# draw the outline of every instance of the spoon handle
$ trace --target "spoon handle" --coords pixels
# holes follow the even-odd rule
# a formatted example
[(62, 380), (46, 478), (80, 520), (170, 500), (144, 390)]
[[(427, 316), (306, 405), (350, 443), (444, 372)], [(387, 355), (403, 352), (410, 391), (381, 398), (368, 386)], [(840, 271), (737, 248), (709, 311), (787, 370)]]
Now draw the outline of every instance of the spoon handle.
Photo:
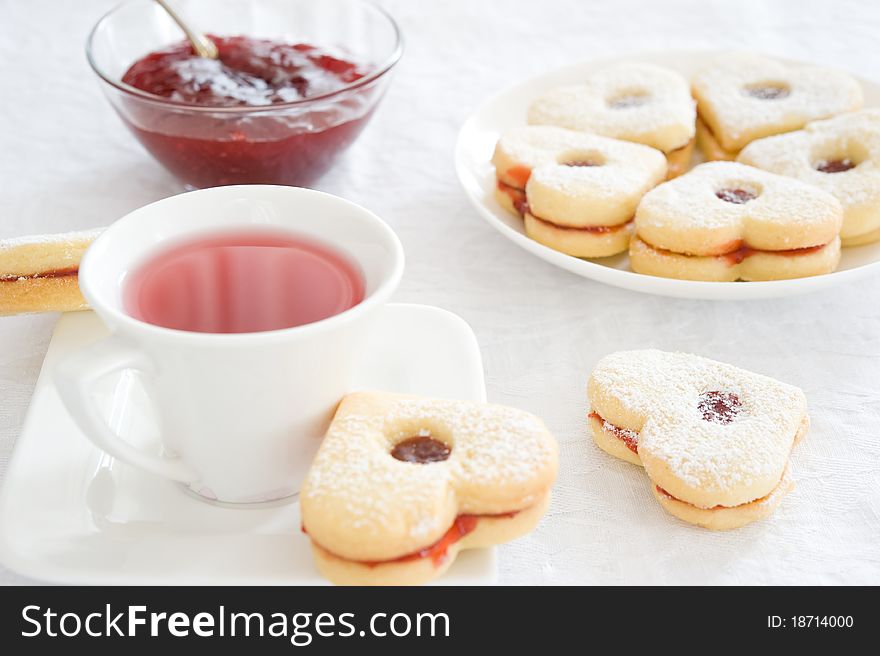
[(192, 29), (170, 4), (167, 0), (155, 0), (169, 15), (177, 24), (185, 34), (198, 56), (213, 59), (217, 59), (219, 55), (216, 45), (202, 33)]

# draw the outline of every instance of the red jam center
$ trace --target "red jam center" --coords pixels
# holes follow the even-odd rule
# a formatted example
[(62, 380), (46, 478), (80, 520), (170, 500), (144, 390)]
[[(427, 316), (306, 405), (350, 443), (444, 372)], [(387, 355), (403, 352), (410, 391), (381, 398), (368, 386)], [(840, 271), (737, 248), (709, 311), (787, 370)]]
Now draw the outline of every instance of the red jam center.
[(400, 461), (421, 464), (425, 464), (444, 461), (449, 458), (451, 450), (448, 445), (427, 435), (418, 435), (403, 440), (395, 445), (391, 452), (392, 457)]
[(724, 201), (735, 204), (744, 204), (756, 198), (758, 196), (749, 190), (738, 188), (726, 188), (716, 191), (716, 197)]
[(790, 95), (790, 91), (787, 87), (774, 85), (761, 85), (744, 88), (744, 94), (760, 100), (773, 100), (786, 98)]
[(197, 57), (185, 41), (149, 54), (134, 63), (122, 78), (124, 82), (147, 93), (179, 103), (192, 105), (267, 110), (260, 114), (235, 112), (219, 114), (169, 107), (125, 97), (121, 116), (148, 151), (181, 181), (194, 187), (258, 183), (309, 186), (330, 167), (338, 153), (348, 146), (365, 126), (380, 91), (375, 85), (367, 85), (326, 101), (321, 107), (270, 111), (273, 105), (320, 96), (340, 90), (365, 77), (370, 72), (366, 67), (313, 45), (287, 43), (236, 36), (211, 36), (219, 51), (218, 61)]
[(816, 170), (825, 173), (836, 173), (848, 171), (857, 165), (849, 158), (842, 158), (844, 159), (820, 160), (815, 165)]
[(698, 405), (698, 409), (701, 413), (704, 420), (713, 423), (728, 424), (732, 423), (741, 410), (742, 405), (738, 395), (730, 392), (714, 391), (702, 392)]
[(432, 545), (407, 556), (398, 559), (398, 562), (403, 562), (425, 558), (430, 558), (435, 566), (442, 564), (446, 559), (449, 547), (471, 532), (476, 528), (479, 517), (474, 515), (459, 515), (456, 519), (452, 526), (440, 540)]

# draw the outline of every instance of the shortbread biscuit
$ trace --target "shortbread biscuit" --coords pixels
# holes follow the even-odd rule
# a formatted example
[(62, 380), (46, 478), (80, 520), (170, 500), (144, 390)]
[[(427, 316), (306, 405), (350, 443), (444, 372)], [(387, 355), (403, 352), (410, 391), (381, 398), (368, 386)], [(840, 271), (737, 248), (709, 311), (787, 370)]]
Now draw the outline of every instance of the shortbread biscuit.
[(493, 161), (497, 175), (496, 198), (503, 207), (523, 217), (527, 236), (545, 245), (576, 257), (603, 257), (626, 251), (631, 231), (630, 223), (639, 200), (645, 192), (664, 179), (667, 164), (661, 152), (646, 146), (550, 126), (525, 126), (504, 134), (496, 146)]
[(857, 81), (845, 73), (822, 67), (791, 65), (769, 58), (747, 54), (729, 54), (718, 58), (699, 71), (692, 81), (692, 90), (697, 102), (699, 116), (721, 148), (732, 157), (747, 144), (756, 139), (802, 128), (808, 122), (859, 109), (863, 103), (862, 91)]
[(843, 207), (844, 219), (840, 234), (843, 246), (862, 244), (880, 238), (880, 109), (871, 109), (841, 115), (835, 118), (811, 123), (802, 130), (757, 140), (748, 145), (739, 155), (738, 161), (779, 174), (792, 177), (822, 189), (836, 197)]
[(418, 584), (437, 578), (450, 566), (459, 550), (497, 544), (523, 535), (534, 527), (546, 510), (557, 469), (557, 444), (540, 419), (517, 409), (464, 401), (434, 400), (378, 392), (352, 394), (344, 398), (307, 476), (300, 496), (303, 528), (312, 541), (317, 566), (324, 576), (339, 584)]
[(81, 257), (101, 230), (92, 230), (58, 234), (22, 237), (0, 241), (0, 315), (53, 311), (62, 312), (86, 309), (87, 305), (79, 290), (78, 283), (78, 271)]
[(841, 205), (831, 194), (797, 180), (733, 162), (710, 162), (699, 166), (677, 179), (661, 184), (643, 197), (636, 211), (635, 228), (637, 236), (630, 244), (630, 266), (638, 273), (698, 280), (770, 280), (828, 273), (835, 269), (839, 260), (839, 234), (843, 213)]
[(738, 153), (725, 150), (720, 145), (712, 132), (702, 120), (698, 118), (696, 124), (696, 143), (702, 154), (704, 161), (732, 161), (736, 160)]
[(695, 133), (695, 108), (686, 79), (675, 71), (646, 63), (622, 63), (592, 73), (579, 84), (560, 87), (547, 92), (532, 103), (528, 111), (528, 123), (535, 125), (552, 125), (648, 145), (665, 153), (669, 159), (669, 176), (673, 177), (683, 172), (689, 164)]
[(694, 355), (647, 350), (614, 353), (599, 361), (588, 381), (591, 432), (598, 446), (613, 455), (644, 466), (657, 499), (673, 516), (712, 529), (731, 529), (769, 515), (792, 486), (787, 470), (791, 449), (804, 435), (809, 428), (806, 400), (801, 390), (774, 379)]

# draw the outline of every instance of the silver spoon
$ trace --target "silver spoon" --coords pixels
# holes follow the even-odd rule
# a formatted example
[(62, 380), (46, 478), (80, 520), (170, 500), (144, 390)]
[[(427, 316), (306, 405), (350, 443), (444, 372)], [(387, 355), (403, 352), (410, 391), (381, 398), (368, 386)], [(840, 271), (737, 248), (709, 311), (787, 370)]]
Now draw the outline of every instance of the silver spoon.
[(212, 59), (217, 59), (219, 55), (217, 47), (214, 43), (202, 33), (192, 28), (172, 7), (167, 0), (155, 0), (169, 15), (177, 24), (185, 34), (187, 38), (190, 42), (196, 54), (201, 57)]

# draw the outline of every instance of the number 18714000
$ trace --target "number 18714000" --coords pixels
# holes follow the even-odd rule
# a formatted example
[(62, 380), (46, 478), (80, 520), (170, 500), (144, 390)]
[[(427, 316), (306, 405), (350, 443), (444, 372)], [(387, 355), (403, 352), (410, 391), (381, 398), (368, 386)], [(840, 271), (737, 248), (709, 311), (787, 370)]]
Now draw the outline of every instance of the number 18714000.
[(788, 617), (784, 617), (776, 615), (771, 615), (767, 617), (767, 624), (768, 628), (851, 628), (854, 623), (853, 616), (827, 616), (797, 615)]

